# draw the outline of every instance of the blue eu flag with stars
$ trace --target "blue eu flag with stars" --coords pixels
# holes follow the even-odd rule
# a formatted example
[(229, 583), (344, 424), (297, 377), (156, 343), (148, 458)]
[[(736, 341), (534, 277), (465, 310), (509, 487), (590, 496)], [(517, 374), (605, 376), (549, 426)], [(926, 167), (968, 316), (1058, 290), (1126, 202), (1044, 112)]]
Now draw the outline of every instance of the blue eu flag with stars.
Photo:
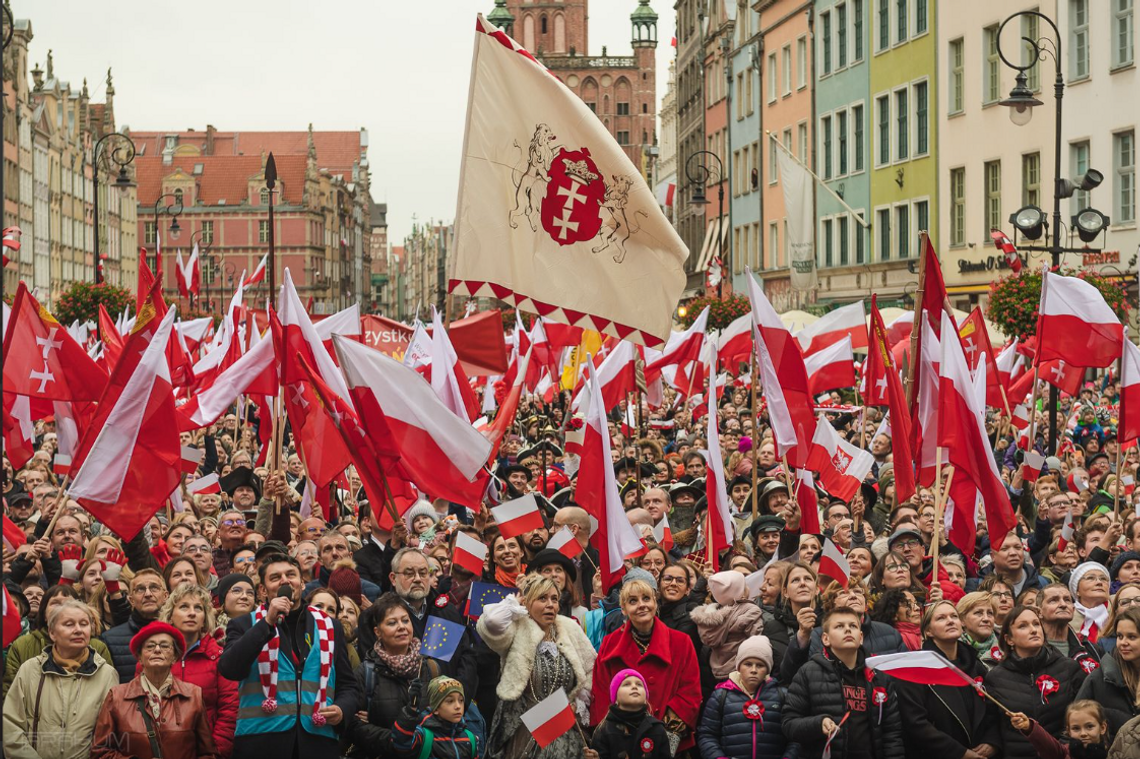
[(423, 655), (443, 661), (450, 661), (458, 646), (461, 638), (465, 630), (465, 626), (436, 617), (429, 617), (429, 623), (425, 629), (420, 650)]

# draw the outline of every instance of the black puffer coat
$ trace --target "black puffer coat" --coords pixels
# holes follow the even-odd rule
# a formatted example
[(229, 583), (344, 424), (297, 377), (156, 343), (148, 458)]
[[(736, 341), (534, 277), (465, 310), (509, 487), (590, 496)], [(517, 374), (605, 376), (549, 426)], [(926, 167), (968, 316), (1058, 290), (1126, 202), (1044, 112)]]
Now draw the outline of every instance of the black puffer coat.
[[(851, 672), (839, 661), (817, 653), (799, 671), (788, 689), (782, 721), (783, 731), (788, 740), (800, 743), (800, 756), (806, 759), (820, 759), (826, 742), (822, 729), (823, 717), (829, 717), (838, 725), (848, 708), (843, 689), (844, 670), (850, 679)], [(905, 759), (901, 711), (893, 679), (886, 675), (865, 668), (865, 655), (860, 651), (857, 661), (858, 680), (866, 683), (866, 704), (870, 725), (870, 745), (862, 747), (877, 759)], [(835, 759), (845, 759), (848, 749), (847, 740), (850, 730), (846, 728), (837, 733), (831, 745), (831, 756)], [(876, 688), (884, 688), (887, 695), (880, 720), (877, 706), (872, 705), (872, 694)], [(865, 674), (871, 674), (871, 680), (865, 680)]]
[(149, 624), (152, 620), (142, 618), (137, 612), (132, 611), (129, 619), (124, 623), (106, 630), (100, 637), (110, 651), (121, 684), (129, 683), (135, 677), (137, 660), (130, 648), (130, 641), (145, 625)]
[[(399, 677), (374, 652), (370, 652), (365, 660), (355, 671), (356, 682), (359, 689), (360, 708), (368, 714), (367, 722), (361, 721), (354, 715), (348, 716), (342, 749), (352, 747), (348, 755), (354, 757), (389, 757), (392, 751), (392, 729), (402, 710), (410, 704), (410, 691), (413, 681), (418, 680), (422, 683), (421, 694), (422, 704), (416, 704), (412, 707), (418, 711), (420, 706), (426, 706), (426, 689), (430, 680), (442, 673), (440, 662), (423, 656), (416, 676)], [(367, 672), (369, 667), (373, 668), (370, 677)]]
[[(985, 678), (985, 687), (992, 697), (1014, 712), (1022, 712), (1039, 723), (1045, 731), (1058, 738), (1064, 729), (1064, 716), (1067, 706), (1073, 701), (1085, 678), (1085, 673), (1079, 664), (1063, 656), (1052, 646), (1045, 645), (1037, 655), (1021, 659), (1011, 652), (995, 667), (988, 672)], [(1004, 748), (1003, 755), (1006, 759), (1035, 759), (1038, 755), (1024, 735), (1013, 727), (1006, 718), (999, 721)], [(1045, 675), (1056, 681), (1059, 690), (1045, 696), (1045, 704), (1037, 680)]]
[[(768, 637), (773, 649), (773, 676), (780, 676), (780, 666), (791, 639), (795, 636), (798, 629), (798, 621), (787, 605), (780, 601), (774, 606), (761, 605), (763, 626), (763, 634)], [(785, 686), (791, 681), (785, 682), (781, 679)]]
[[(799, 642), (797, 629), (793, 629), (782, 662), (775, 659), (779, 680), (785, 684), (789, 684), (809, 657), (823, 652), (822, 631), (819, 626), (812, 630), (808, 649), (804, 649)], [(872, 620), (865, 615), (862, 626), (863, 636), (862, 649), (867, 656), (906, 652), (908, 650), (898, 631), (889, 625)]]
[(757, 698), (763, 705), (762, 719), (750, 719), (743, 709), (750, 698), (731, 678), (718, 685), (705, 705), (697, 736), (697, 743), (702, 759), (718, 759), (723, 756), (744, 759), (794, 759), (799, 756), (798, 745), (789, 744), (783, 733), (782, 722), (786, 689), (780, 686), (775, 679), (769, 678), (761, 687)]
[(1120, 666), (1115, 654), (1105, 656), (1101, 659), (1099, 668), (1095, 670), (1086, 678), (1077, 695), (1077, 699), (1093, 699), (1103, 706), (1110, 728), (1111, 734), (1115, 735), (1127, 721), (1140, 714), (1133, 697), (1126, 686)]
[[(897, 684), (904, 721), (904, 738), (909, 756), (961, 757), (965, 751), (981, 744), (989, 744), (999, 748), (1001, 739), (996, 708), (971, 688), (936, 685), (922, 685), (899, 680)], [(957, 658), (952, 662), (973, 679), (984, 678), (988, 670), (970, 646), (959, 642)], [(940, 651), (932, 641), (926, 640), (922, 650)]]

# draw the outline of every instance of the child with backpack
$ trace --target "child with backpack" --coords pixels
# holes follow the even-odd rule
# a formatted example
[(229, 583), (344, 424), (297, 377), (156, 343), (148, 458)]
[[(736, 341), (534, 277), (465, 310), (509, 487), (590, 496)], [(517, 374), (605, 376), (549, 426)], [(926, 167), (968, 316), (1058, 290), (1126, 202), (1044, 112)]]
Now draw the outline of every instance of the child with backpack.
[(447, 676), (437, 676), (429, 682), (426, 691), (429, 713), (422, 719), (410, 704), (403, 708), (392, 731), (392, 744), (394, 755), (400, 759), (482, 759), (485, 751), (485, 739), (482, 722), (476, 710), (467, 715), (463, 686), (459, 681)]
[(722, 757), (734, 757), (738, 759), (784, 759), (798, 756), (798, 745), (789, 743), (782, 731), (782, 712), (786, 692), (770, 674), (773, 663), (773, 653), (770, 641), (765, 635), (755, 635), (740, 644), (735, 659), (735, 669), (724, 682), (717, 685), (706, 704), (697, 734), (697, 743), (702, 759), (718, 759)]
[(606, 715), (595, 729), (589, 748), (584, 750), (585, 759), (671, 759), (673, 752), (663, 723), (652, 715), (647, 699), (648, 687), (644, 678), (636, 669), (623, 669), (612, 678), (610, 685), (611, 704)]

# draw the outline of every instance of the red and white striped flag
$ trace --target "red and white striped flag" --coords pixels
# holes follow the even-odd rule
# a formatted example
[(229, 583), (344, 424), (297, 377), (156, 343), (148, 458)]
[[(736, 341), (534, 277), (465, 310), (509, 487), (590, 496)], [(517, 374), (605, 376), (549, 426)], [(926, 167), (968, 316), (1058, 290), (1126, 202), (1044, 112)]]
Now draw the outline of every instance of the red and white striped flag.
[(1058, 541), (1058, 552), (1064, 551), (1072, 541), (1076, 530), (1074, 517), (1070, 509), (1066, 515)]
[(1018, 430), (1026, 430), (1030, 422), (1030, 413), (1028, 407), (1023, 404), (1019, 404), (1013, 411), (1013, 415), (1011, 419), (1011, 425)]
[(1032, 450), (1027, 450), (1024, 455), (1022, 476), (1025, 481), (1031, 483), (1036, 482), (1040, 475), (1045, 459), (1044, 455), (1038, 453)]
[(903, 681), (926, 685), (941, 685), (955, 687), (969, 687), (980, 688), (979, 684), (962, 670), (949, 661), (940, 653), (928, 650), (921, 650), (871, 656), (866, 659), (866, 665), (872, 669), (888, 674)]
[(867, 349), (868, 345), (867, 317), (863, 301), (859, 300), (831, 311), (813, 323), (796, 333), (796, 338), (799, 342), (805, 356), (811, 355), (846, 338), (851, 339), (853, 349)]
[(191, 474), (195, 473), (204, 457), (204, 450), (191, 446), (181, 446), (181, 471), (185, 474)]
[(27, 536), (9, 517), (7, 513), (2, 514), (3, 534), (3, 544), (10, 550), (14, 551), (21, 546), (27, 543)]
[(207, 475), (195, 479), (187, 484), (187, 489), (190, 494), (199, 494), (220, 493), (219, 475), (214, 472)]
[(4, 250), (19, 251), (21, 246), (20, 238), (22, 234), (22, 230), (17, 226), (3, 228), (2, 237), (2, 246)]
[(1140, 439), (1140, 349), (1125, 336), (1123, 343), (1122, 370), (1120, 380), (1119, 423), (1119, 440), (1121, 445)]
[(808, 468), (820, 474), (820, 482), (829, 494), (846, 502), (850, 501), (858, 490), (862, 481), (874, 465), (874, 458), (869, 452), (851, 444), (840, 437), (825, 416), (820, 416), (812, 440), (811, 452), (808, 459)]
[(830, 539), (825, 537), (823, 549), (820, 556), (819, 569), (819, 574), (831, 578), (846, 588), (850, 578), (851, 569), (849, 563), (841, 551)]
[(1010, 240), (1001, 230), (992, 227), (990, 235), (996, 246), (1003, 254), (1007, 263), (1014, 274), (1018, 274), (1022, 267), (1022, 262), (1013, 243)]
[(830, 390), (853, 387), (856, 381), (854, 357), (850, 335), (844, 335), (841, 340), (813, 353), (805, 355), (804, 362), (808, 375), (811, 392), (817, 394)]
[(556, 550), (568, 558), (573, 559), (582, 553), (583, 549), (580, 543), (576, 537), (568, 527), (563, 527), (555, 532), (548, 542), (546, 548)]
[(655, 541), (667, 552), (675, 546), (667, 515), (663, 513), (660, 521), (653, 528), (653, 533)]
[(456, 533), (456, 539), (453, 560), (454, 564), (477, 576), (482, 576), (488, 551), (486, 544), (461, 531)]
[(491, 509), (492, 514), (499, 528), (500, 534), (505, 538), (515, 537), (524, 533), (543, 528), (544, 524), (537, 502), (533, 494), (528, 494), (523, 497), (506, 502)]
[(540, 701), (533, 707), (521, 715), (521, 720), (540, 748), (545, 748), (574, 727), (575, 717), (564, 689), (559, 687), (554, 689), (551, 695)]
[(706, 481), (706, 493), (709, 523), (712, 529), (706, 534), (706, 544), (709, 551), (709, 563), (718, 568), (720, 551), (730, 548), (735, 538), (723, 460), (719, 443), (716, 382), (715, 380), (716, 354), (709, 351), (709, 383), (708, 394), (710, 411), (707, 415), (707, 428), (706, 433), (709, 446)]
[(1106, 367), (1120, 357), (1122, 348), (1123, 326), (1098, 289), (1080, 278), (1062, 276), (1045, 271), (1041, 290), (1040, 313), (1037, 323), (1037, 351), (1035, 360), (1043, 370), (1045, 362), (1057, 360), (1074, 367)]
[(248, 287), (265, 279), (268, 257), (267, 253), (260, 261), (254, 270), (241, 284), (242, 288)]

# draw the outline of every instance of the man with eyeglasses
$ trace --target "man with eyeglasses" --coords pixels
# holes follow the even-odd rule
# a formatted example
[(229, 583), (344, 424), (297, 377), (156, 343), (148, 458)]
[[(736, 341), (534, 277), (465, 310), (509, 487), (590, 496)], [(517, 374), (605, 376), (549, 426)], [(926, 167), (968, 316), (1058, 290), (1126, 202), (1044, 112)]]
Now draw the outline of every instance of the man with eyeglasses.
[(992, 565), (982, 571), (982, 579), (989, 574), (995, 574), (1012, 586), (1015, 598), (1026, 588), (1042, 588), (1048, 583), (1031, 565), (1027, 564), (1025, 547), (1014, 530), (1007, 534), (999, 549), (991, 551)]
[(222, 577), (233, 571), (232, 559), (233, 555), (241, 546), (245, 544), (248, 531), (246, 520), (243, 513), (236, 509), (225, 510), (220, 516), (217, 536), (219, 545), (213, 552), (212, 560), (214, 569), (217, 576)]
[(131, 580), (128, 589), (128, 600), (132, 608), (130, 618), (124, 623), (106, 630), (101, 637), (111, 653), (115, 668), (119, 675), (120, 682), (125, 684), (134, 678), (137, 660), (130, 649), (130, 640), (145, 626), (156, 619), (168, 595), (166, 586), (161, 574), (153, 568), (146, 568), (137, 572)]

